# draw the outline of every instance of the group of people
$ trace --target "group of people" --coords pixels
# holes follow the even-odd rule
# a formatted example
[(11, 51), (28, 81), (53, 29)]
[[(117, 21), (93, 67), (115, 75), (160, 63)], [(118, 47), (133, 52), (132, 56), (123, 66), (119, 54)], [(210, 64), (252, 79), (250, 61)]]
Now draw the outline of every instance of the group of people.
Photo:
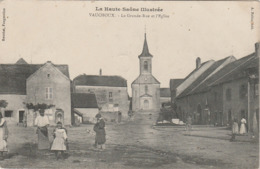
[(235, 140), (235, 136), (238, 134), (244, 135), (243, 134), (247, 133), (246, 124), (247, 122), (244, 116), (241, 120), (241, 123), (240, 128), (239, 130), (238, 120), (236, 118), (233, 120), (232, 129), (232, 136), (230, 140), (230, 141), (234, 141)]
[[(37, 126), (36, 133), (38, 136), (38, 149), (41, 150), (50, 150), (55, 152), (56, 159), (59, 159), (60, 157), (64, 159), (65, 157), (65, 151), (69, 150), (68, 139), (68, 135), (67, 129), (63, 127), (62, 122), (58, 121), (55, 128), (53, 131), (53, 135), (54, 139), (50, 145), (48, 130), (49, 125), (50, 125), (48, 117), (44, 115), (45, 110), (40, 108), (39, 112), (40, 116), (37, 116), (35, 120), (35, 126)], [(105, 127), (105, 122), (103, 118), (102, 119), (101, 114), (98, 113), (96, 116), (97, 120), (96, 124), (94, 126), (93, 130), (94, 130), (96, 134), (95, 141), (95, 147), (99, 148), (100, 149), (105, 149), (106, 136)], [(1, 158), (4, 158), (4, 152), (8, 152), (7, 144), (8, 134), (8, 130), (6, 122), (0, 111), (0, 152)]]

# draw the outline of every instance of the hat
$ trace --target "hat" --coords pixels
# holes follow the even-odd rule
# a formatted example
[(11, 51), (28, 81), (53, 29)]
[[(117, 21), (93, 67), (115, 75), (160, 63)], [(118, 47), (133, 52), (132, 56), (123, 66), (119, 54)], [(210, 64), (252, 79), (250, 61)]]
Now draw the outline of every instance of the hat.
[(95, 117), (97, 118), (101, 118), (101, 114), (98, 113)]

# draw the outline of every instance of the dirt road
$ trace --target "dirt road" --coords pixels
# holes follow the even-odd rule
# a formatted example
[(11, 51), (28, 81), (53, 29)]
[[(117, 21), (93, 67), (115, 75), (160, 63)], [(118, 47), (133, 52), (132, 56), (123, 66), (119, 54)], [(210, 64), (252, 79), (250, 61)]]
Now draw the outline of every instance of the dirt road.
[[(124, 122), (121, 124), (107, 124), (106, 128), (107, 134), (107, 139), (106, 150), (102, 151), (98, 151), (93, 146), (95, 136), (87, 132), (88, 129), (92, 131), (93, 125), (82, 125), (79, 127), (68, 128), (69, 144), (70, 149), (65, 160), (56, 160), (54, 154), (49, 151), (37, 151), (36, 146), (36, 139), (35, 128), (25, 128), (17, 126), (9, 126), (10, 136), (8, 141), (10, 150), (6, 159), (0, 161), (0, 166), (4, 168), (84, 168), (136, 168), (215, 168), (258, 168), (258, 144), (251, 142), (242, 136), (238, 137), (238, 141), (234, 142), (229, 142), (230, 135), (230, 131), (223, 128), (205, 127), (193, 127), (191, 134), (187, 133), (183, 127), (153, 127), (152, 125), (154, 118), (151, 118), (147, 115), (137, 115), (134, 120)], [(49, 129), (50, 138), (52, 129)]]

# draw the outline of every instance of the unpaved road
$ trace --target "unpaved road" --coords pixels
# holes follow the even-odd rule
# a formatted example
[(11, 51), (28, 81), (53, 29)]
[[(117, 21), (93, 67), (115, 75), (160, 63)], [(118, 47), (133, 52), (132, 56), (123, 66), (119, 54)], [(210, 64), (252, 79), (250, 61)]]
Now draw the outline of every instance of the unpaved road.
[[(26, 128), (15, 126), (9, 126), (10, 136), (8, 141), (10, 150), (6, 159), (0, 161), (0, 166), (4, 168), (103, 168), (109, 168), (113, 169), (118, 168), (168, 168), (254, 168), (258, 168), (258, 144), (249, 142), (247, 138), (239, 137), (237, 142), (229, 142), (230, 135), (230, 131), (223, 128), (203, 127), (194, 127), (190, 135), (181, 127), (152, 127), (153, 119), (149, 119), (149, 116), (143, 115), (138, 115), (134, 120), (125, 122), (121, 124), (107, 124), (106, 128), (107, 134), (107, 139), (106, 150), (102, 151), (98, 151), (93, 146), (95, 136), (87, 132), (87, 129), (92, 130), (93, 125), (82, 125), (79, 127), (68, 128), (69, 144), (70, 149), (65, 160), (56, 160), (53, 153), (49, 151), (36, 151), (36, 139), (35, 128)], [(52, 129), (50, 128), (50, 137)]]

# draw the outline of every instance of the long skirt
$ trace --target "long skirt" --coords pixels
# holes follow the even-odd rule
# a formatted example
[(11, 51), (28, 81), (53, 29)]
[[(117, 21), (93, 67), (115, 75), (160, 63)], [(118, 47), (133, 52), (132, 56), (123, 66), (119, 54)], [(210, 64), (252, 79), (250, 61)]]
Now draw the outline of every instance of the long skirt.
[(96, 132), (96, 136), (95, 140), (98, 145), (103, 144), (106, 142), (106, 134), (104, 129), (100, 129)]
[(8, 151), (7, 147), (7, 143), (4, 139), (4, 128), (2, 127), (0, 127), (0, 152), (4, 152)]
[(240, 134), (245, 134), (246, 132), (246, 128), (245, 124), (241, 124), (240, 130)]
[(39, 129), (37, 131), (38, 137), (38, 149), (41, 150), (48, 149), (50, 148), (50, 144), (48, 136), (48, 131), (46, 136), (46, 133), (42, 133), (44, 132)]

